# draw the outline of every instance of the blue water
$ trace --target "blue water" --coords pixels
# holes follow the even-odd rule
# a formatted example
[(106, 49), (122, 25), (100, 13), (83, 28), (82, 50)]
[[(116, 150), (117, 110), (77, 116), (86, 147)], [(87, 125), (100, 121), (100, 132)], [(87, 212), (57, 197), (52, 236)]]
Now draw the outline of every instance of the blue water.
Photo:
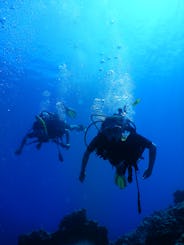
[[(16, 244), (18, 235), (42, 228), (52, 232), (56, 230), (61, 219), (67, 214), (81, 208), (86, 208), (89, 218), (98, 221), (100, 225), (105, 225), (109, 231), (109, 239), (114, 240), (119, 236), (136, 228), (144, 217), (154, 211), (168, 207), (172, 202), (172, 194), (175, 190), (184, 188), (183, 173), (184, 154), (182, 149), (184, 132), (183, 128), (184, 56), (184, 0), (104, 0), (100, 1), (74, 0), (46, 0), (32, 1), (17, 0), (13, 1), (1, 1), (0, 6), (0, 109), (1, 113), (0, 122), (0, 245)], [(93, 154), (89, 160), (85, 182), (81, 184), (78, 179), (82, 157), (85, 147), (82, 133), (71, 132), (71, 148), (67, 150), (63, 149), (64, 163), (58, 161), (56, 147), (50, 143), (44, 145), (38, 152), (33, 145), (25, 148), (21, 156), (15, 156), (14, 152), (24, 135), (31, 126), (36, 114), (45, 109), (52, 111), (57, 111), (56, 105), (58, 101), (63, 101), (69, 106), (75, 108), (78, 117), (74, 120), (67, 119), (69, 123), (82, 123), (87, 126), (90, 122), (90, 114), (94, 112), (101, 112), (107, 114), (113, 113), (119, 106), (129, 105), (128, 113), (136, 124), (138, 132), (154, 142), (158, 148), (155, 166), (152, 176), (148, 179), (142, 180), (142, 175), (147, 166), (147, 151), (144, 160), (140, 162), (138, 175), (141, 192), (142, 214), (137, 214), (137, 193), (135, 181), (124, 190), (119, 190), (114, 183), (114, 171), (109, 163), (98, 158)], [(130, 105), (136, 98), (141, 98), (141, 102), (133, 109)], [(97, 133), (93, 127), (88, 134), (88, 142)]]

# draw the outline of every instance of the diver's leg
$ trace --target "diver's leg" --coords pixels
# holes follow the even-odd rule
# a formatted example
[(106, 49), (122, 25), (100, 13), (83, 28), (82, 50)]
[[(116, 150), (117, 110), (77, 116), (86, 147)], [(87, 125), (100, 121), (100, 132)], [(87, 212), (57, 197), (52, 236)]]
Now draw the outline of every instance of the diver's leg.
[(58, 151), (58, 157), (61, 162), (65, 161), (64, 160), (60, 149), (60, 146), (63, 147), (62, 143), (60, 142), (60, 138), (56, 138), (54, 141), (54, 143), (56, 143)]
[(132, 166), (128, 166), (128, 182), (131, 183), (132, 181)]
[[(57, 139), (52, 140), (57, 144), (64, 148), (69, 149), (70, 148), (69, 139), (70, 138), (66, 139), (66, 144), (65, 142), (64, 144), (62, 137), (57, 137)], [(66, 138), (68, 137), (66, 134)]]
[(124, 161), (120, 163), (116, 168), (116, 170), (117, 174), (123, 176), (121, 175), (125, 175), (127, 167), (127, 163)]

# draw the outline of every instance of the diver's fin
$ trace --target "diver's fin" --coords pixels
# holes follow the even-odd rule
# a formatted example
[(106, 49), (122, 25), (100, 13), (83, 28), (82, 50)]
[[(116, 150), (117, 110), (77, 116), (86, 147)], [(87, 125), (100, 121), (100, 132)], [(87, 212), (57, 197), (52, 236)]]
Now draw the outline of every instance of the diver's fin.
[(120, 189), (124, 189), (126, 186), (126, 180), (124, 175), (120, 175), (116, 174), (115, 177), (115, 183)]
[(139, 104), (141, 100), (142, 99), (138, 98), (132, 103), (132, 106), (135, 106)]
[(65, 112), (67, 116), (73, 119), (76, 118), (77, 113), (76, 112), (74, 109), (67, 107), (64, 105), (65, 109)]

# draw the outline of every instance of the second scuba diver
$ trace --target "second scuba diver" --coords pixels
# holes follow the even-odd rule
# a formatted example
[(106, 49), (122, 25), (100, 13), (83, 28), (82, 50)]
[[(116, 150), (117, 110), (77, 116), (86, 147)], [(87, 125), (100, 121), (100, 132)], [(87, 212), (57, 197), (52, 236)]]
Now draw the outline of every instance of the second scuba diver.
[[(70, 145), (70, 131), (74, 130), (79, 131), (84, 131), (84, 126), (82, 125), (71, 125), (62, 120), (57, 113), (52, 113), (47, 111), (43, 111), (38, 115), (36, 115), (36, 119), (32, 127), (28, 132), (23, 138), (21, 143), (19, 147), (15, 152), (16, 155), (20, 155), (25, 145), (30, 145), (28, 144), (36, 143), (36, 148), (39, 149), (41, 148), (42, 144), (50, 141), (55, 143), (57, 145), (58, 151), (58, 156), (60, 161), (63, 161), (63, 157), (60, 150), (60, 147), (64, 148), (69, 149)], [(76, 115), (76, 112), (70, 108), (69, 108), (65, 106), (65, 112), (68, 116), (73, 117)], [(34, 139), (35, 137), (35, 140), (31, 140)]]

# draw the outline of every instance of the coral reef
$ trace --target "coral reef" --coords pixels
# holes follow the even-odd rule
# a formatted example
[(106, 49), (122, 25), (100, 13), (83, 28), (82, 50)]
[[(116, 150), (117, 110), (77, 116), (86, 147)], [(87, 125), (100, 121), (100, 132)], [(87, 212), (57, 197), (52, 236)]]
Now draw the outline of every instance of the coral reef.
[(106, 228), (98, 225), (98, 223), (90, 220), (87, 220), (86, 215), (86, 210), (82, 209), (67, 216), (61, 221), (58, 231), (54, 233), (50, 234), (42, 230), (33, 232), (29, 235), (20, 235), (18, 245), (109, 245), (107, 244), (116, 245), (176, 245), (184, 245), (184, 201), (183, 199), (184, 195), (184, 191), (176, 191), (174, 194), (174, 205), (164, 210), (154, 212), (151, 216), (144, 218), (139, 227), (134, 231), (128, 234), (124, 235), (115, 242), (113, 243), (108, 241)]
[(174, 195), (174, 203), (177, 204), (184, 201), (184, 190), (179, 190), (175, 191), (173, 195)]
[(179, 202), (173, 206), (166, 209), (162, 211), (158, 211), (154, 213), (149, 217), (145, 218), (137, 229), (129, 234), (123, 236), (112, 245), (166, 245), (164, 244), (171, 245), (184, 245), (184, 200), (183, 202)]
[(98, 226), (98, 223), (90, 220), (87, 220), (86, 215), (86, 211), (87, 210), (83, 209), (64, 217), (59, 226), (59, 230), (54, 233), (50, 234), (42, 230), (38, 231), (35, 231), (28, 235), (20, 235), (18, 243), (20, 245), (64, 245), (68, 244), (73, 245), (71, 244), (98, 245), (108, 245), (107, 231), (106, 227)]

